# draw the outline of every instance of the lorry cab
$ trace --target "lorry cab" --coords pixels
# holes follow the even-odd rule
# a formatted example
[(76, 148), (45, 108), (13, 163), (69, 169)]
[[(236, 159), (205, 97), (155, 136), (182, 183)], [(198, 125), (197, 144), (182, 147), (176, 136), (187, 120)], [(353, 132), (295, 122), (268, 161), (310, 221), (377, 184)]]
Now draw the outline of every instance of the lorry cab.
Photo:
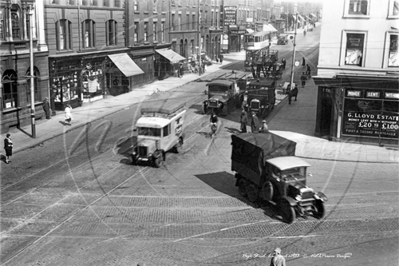
[(166, 152), (172, 150), (178, 152), (183, 143), (183, 131), (184, 119), (186, 111), (184, 103), (176, 103), (176, 102), (169, 104), (167, 102), (161, 107), (148, 106), (141, 109), (141, 117), (136, 121), (137, 143), (133, 149), (132, 162), (135, 163), (142, 161), (153, 163), (156, 167), (160, 166), (161, 162), (165, 160)]
[(227, 115), (232, 107), (230, 101), (234, 100), (235, 96), (239, 94), (239, 88), (236, 82), (229, 80), (221, 79), (211, 81), (207, 85), (208, 89), (207, 90), (208, 99), (205, 100), (203, 104), (203, 110), (205, 114), (210, 109), (216, 113), (225, 112)]
[(245, 99), (245, 103), (248, 107), (250, 113), (255, 112), (259, 117), (264, 118), (274, 109), (276, 99), (275, 94), (275, 81), (267, 80), (254, 80), (249, 83), (248, 88)]

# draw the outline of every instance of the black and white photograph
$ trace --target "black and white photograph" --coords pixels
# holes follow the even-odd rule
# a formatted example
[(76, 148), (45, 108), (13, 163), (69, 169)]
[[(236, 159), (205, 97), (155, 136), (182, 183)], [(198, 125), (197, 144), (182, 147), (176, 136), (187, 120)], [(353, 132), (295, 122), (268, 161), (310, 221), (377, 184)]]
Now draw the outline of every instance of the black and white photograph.
[(399, 65), (398, 60), (399, 0), (0, 0), (0, 134), (4, 144), (0, 152), (0, 266), (309, 266), (363, 266), (368, 265), (391, 266), (399, 264)]

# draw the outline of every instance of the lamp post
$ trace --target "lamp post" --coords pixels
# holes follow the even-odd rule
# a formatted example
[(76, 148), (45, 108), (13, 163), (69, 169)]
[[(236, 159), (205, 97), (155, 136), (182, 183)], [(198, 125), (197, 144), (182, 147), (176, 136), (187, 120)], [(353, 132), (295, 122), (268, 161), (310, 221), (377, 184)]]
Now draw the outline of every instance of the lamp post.
[(295, 53), (296, 41), (297, 29), (297, 25), (298, 13), (296, 13), (294, 33), (293, 51), (292, 61), (291, 72), (290, 86), (290, 90), (294, 89), (293, 88), (294, 73), (295, 61)]
[(33, 25), (32, 21), (33, 13), (33, 1), (31, 6), (30, 4), (27, 10), (29, 17), (29, 28), (30, 26), (29, 35), (29, 40), (30, 44), (29, 48), (30, 56), (30, 80), (31, 110), (31, 124), (32, 138), (36, 138), (35, 116), (35, 101), (34, 96), (35, 98), (34, 89), (34, 68), (33, 47), (33, 40), (32, 36), (33, 32)]
[(201, 61), (201, 38), (200, 21), (201, 21), (200, 14), (200, 0), (197, 0), (197, 17), (198, 21), (197, 25), (198, 39), (198, 63), (199, 70), (198, 72), (200, 76), (202, 74)]

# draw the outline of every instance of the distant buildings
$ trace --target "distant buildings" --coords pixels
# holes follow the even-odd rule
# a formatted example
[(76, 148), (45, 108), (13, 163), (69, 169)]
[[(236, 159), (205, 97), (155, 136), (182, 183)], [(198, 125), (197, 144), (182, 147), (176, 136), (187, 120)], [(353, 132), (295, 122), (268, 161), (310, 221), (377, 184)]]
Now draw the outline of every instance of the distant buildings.
[(316, 135), (338, 140), (348, 140), (387, 143), (398, 143), (399, 135), (399, 83), (398, 40), (399, 0), (385, 0), (381, 1), (367, 0), (338, 0), (336, 1), (324, 1), (323, 11), (325, 10), (321, 27), (320, 50), (317, 76), (313, 78), (318, 86), (318, 107), (317, 114)]

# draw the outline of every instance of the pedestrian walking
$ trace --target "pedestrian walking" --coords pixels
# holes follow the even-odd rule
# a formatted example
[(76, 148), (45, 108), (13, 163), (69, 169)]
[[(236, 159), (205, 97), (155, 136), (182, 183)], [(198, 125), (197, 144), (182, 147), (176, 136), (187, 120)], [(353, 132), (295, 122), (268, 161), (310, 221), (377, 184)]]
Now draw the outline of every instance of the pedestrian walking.
[(302, 66), (304, 69), (306, 65), (306, 61), (304, 57), (302, 59)]
[(286, 66), (286, 60), (284, 57), (282, 60), (282, 69), (285, 70)]
[(309, 65), (307, 63), (306, 67), (306, 71), (307, 69), (306, 73), (309, 78), (311, 77), (311, 69)]
[(302, 74), (300, 78), (301, 80), (302, 88), (304, 88), (307, 80), (307, 76), (306, 76), (305, 72), (302, 72)]
[(246, 133), (247, 131), (247, 124), (248, 120), (247, 113), (244, 108), (241, 113), (240, 120), (240, 128), (242, 133)]
[(218, 57), (219, 56), (215, 55), (215, 60), (217, 64), (219, 61)]
[(259, 122), (258, 118), (255, 113), (256, 112), (252, 112), (251, 127), (251, 132), (254, 133), (258, 133), (259, 126)]
[(259, 130), (260, 133), (265, 133), (269, 132), (267, 122), (268, 121), (264, 120), (263, 119), (262, 124)]
[(306, 30), (305, 28), (303, 32), (304, 36), (306, 36)]
[(220, 62), (221, 65), (223, 62), (224, 57), (223, 54), (220, 54), (219, 56)]
[(43, 102), (42, 106), (45, 113), (46, 119), (50, 119), (51, 115), (50, 103), (49, 102), (48, 97), (45, 97), (43, 101)]
[(180, 64), (179, 69), (180, 77), (183, 77), (184, 73), (184, 71), (183, 64)]
[(281, 255), (281, 250), (280, 248), (276, 248), (274, 251), (273, 256), (271, 259), (271, 261), (270, 266), (286, 266), (286, 262), (284, 256)]
[(70, 126), (71, 124), (73, 119), (72, 114), (72, 108), (70, 104), (67, 104), (67, 105), (64, 111), (65, 111), (65, 123), (69, 124)]
[(6, 138), (4, 140), (4, 147), (6, 155), (6, 161), (5, 161), (7, 164), (12, 161), (9, 160), (12, 155), (13, 143), (10, 137), (10, 134), (6, 134)]

